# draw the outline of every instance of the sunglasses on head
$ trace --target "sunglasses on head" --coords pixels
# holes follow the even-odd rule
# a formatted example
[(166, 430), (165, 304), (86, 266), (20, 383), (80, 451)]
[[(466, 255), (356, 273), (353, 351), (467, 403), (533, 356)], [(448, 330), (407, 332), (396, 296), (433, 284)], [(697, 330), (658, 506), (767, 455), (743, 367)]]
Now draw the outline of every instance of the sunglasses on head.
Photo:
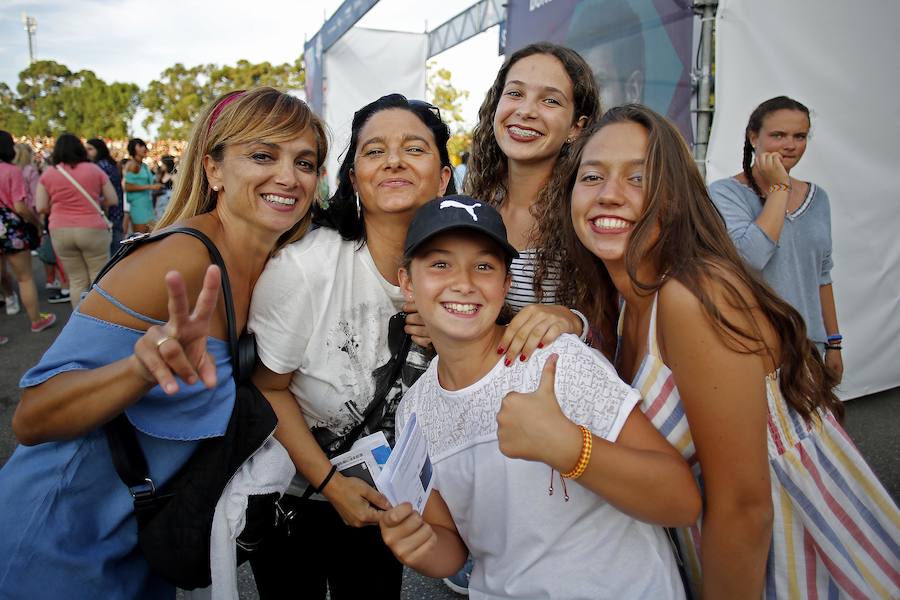
[(406, 100), (410, 106), (420, 107), (429, 110), (433, 114), (440, 120), (442, 120), (440, 109), (436, 106), (426, 101), (414, 99)]

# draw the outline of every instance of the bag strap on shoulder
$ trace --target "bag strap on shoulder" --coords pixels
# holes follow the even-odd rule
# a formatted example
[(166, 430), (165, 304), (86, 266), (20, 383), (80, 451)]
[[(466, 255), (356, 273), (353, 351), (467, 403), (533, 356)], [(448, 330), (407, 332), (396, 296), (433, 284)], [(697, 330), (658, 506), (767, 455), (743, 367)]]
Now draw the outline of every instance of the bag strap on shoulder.
[(83, 195), (99, 214), (103, 220), (107, 228), (112, 229), (112, 224), (109, 220), (97, 201), (90, 195), (70, 173), (66, 172), (62, 165), (57, 165), (55, 168)]
[[(149, 468), (144, 454), (138, 442), (134, 428), (123, 412), (106, 424), (104, 429), (116, 472), (136, 500), (143, 498), (152, 498), (156, 492), (155, 486), (149, 475)], [(231, 286), (224, 260), (214, 243), (201, 231), (186, 227), (175, 227), (152, 234), (142, 234), (123, 241), (119, 249), (95, 277), (94, 284), (98, 283), (113, 267), (139, 247), (162, 239), (174, 233), (181, 233), (190, 235), (204, 243), (214, 264), (220, 268), (222, 289), (225, 300), (226, 320), (234, 374), (236, 379), (238, 374), (238, 339)]]
[(122, 241), (120, 247), (98, 274), (93, 283), (98, 283), (113, 267), (139, 247), (165, 238), (174, 233), (181, 233), (189, 235), (201, 241), (206, 247), (214, 264), (218, 266), (221, 272), (221, 284), (225, 305), (228, 339), (234, 371), (237, 374), (238, 346), (238, 335), (231, 287), (227, 269), (221, 254), (213, 242), (202, 232), (196, 229), (187, 227), (174, 227), (150, 234), (140, 234)]

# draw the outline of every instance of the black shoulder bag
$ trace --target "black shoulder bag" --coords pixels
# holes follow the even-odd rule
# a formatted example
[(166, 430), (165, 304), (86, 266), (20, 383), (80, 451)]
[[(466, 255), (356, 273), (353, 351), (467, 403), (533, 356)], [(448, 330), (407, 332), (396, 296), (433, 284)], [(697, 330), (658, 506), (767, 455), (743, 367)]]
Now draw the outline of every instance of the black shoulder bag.
[[(267, 399), (248, 381), (255, 362), (255, 343), (250, 333), (238, 337), (231, 289), (225, 264), (215, 245), (202, 232), (188, 228), (173, 228), (151, 236), (146, 235), (126, 240), (95, 280), (99, 281), (111, 268), (138, 247), (177, 233), (191, 235), (205, 244), (213, 261), (220, 269), (236, 390), (234, 406), (225, 434), (219, 437), (203, 440), (187, 462), (165, 485), (158, 487), (150, 477), (146, 460), (137, 439), (134, 428), (123, 412), (104, 427), (115, 469), (134, 499), (134, 510), (137, 521), (139, 545), (152, 571), (182, 589), (202, 588), (211, 585), (210, 556), (211, 529), (216, 505), (226, 485), (244, 462), (258, 450), (275, 430), (277, 419)], [(244, 550), (251, 548), (271, 529), (275, 529), (280, 512), (275, 493), (261, 496), (251, 496), (248, 504), (246, 526), (237, 546)]]
[[(399, 330), (403, 334), (398, 347), (391, 357), (389, 365), (389, 376), (383, 380), (384, 383), (375, 390), (372, 402), (367, 406), (362, 419), (349, 433), (344, 436), (338, 446), (325, 453), (331, 458), (347, 452), (357, 440), (365, 431), (379, 425), (384, 416), (382, 409), (394, 384), (401, 375), (408, 354), (412, 343), (410, 335), (403, 331), (402, 326), (407, 314), (400, 312), (391, 317), (392, 322), (395, 318), (400, 321)], [(300, 499), (307, 499), (324, 487), (324, 483), (320, 485), (318, 489), (310, 482)], [(389, 339), (391, 334), (392, 324), (389, 322)], [(330, 473), (325, 482), (326, 484), (331, 477)]]

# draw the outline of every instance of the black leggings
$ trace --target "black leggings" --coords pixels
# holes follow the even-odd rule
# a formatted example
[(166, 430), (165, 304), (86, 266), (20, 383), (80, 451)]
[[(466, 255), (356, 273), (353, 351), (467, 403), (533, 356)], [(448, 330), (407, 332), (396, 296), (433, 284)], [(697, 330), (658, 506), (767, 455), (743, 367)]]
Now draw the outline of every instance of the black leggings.
[(317, 500), (302, 500), (294, 496), (285, 495), (281, 502), (286, 510), (295, 510), (296, 514), (291, 523), (290, 536), (283, 533), (266, 539), (252, 556), (250, 561), (260, 598), (264, 600), (283, 598), (289, 590), (291, 597), (315, 600), (326, 598), (326, 583), (332, 600), (345, 600), (363, 598), (400, 599), (403, 568), (383, 542), (377, 525), (358, 528), (346, 526), (329, 502)]

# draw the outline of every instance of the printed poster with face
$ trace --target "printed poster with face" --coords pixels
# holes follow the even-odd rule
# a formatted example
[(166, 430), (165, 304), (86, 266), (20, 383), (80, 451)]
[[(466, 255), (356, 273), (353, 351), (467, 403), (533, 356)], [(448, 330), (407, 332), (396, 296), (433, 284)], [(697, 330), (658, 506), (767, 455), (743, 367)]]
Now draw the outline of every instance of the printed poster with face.
[(694, 16), (690, 0), (509, 0), (505, 33), (505, 51), (507, 57), (528, 44), (540, 41), (548, 41), (567, 46), (579, 52), (591, 67), (600, 89), (603, 109), (634, 102), (645, 104), (674, 121), (690, 144), (693, 140), (691, 116), (693, 37)]

